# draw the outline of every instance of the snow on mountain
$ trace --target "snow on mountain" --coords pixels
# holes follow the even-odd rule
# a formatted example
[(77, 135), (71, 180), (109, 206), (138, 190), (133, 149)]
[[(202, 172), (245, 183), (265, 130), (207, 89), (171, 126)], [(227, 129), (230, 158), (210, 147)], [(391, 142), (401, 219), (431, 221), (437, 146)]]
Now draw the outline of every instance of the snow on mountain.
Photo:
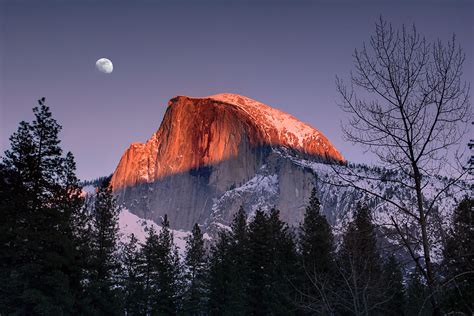
[[(252, 204), (249, 203), (246, 210), (249, 218), (252, 218), (256, 210), (260, 208), (266, 210), (273, 206), (275, 200), (271, 201), (278, 195), (278, 175), (274, 174), (266, 174), (265, 171), (257, 174), (252, 178), (240, 186), (231, 189), (226, 192), (220, 197), (213, 200), (211, 217), (206, 222), (208, 227), (214, 225), (214, 228), (221, 228), (229, 227), (229, 222), (222, 223), (219, 219), (221, 219), (223, 210), (227, 208), (228, 203), (234, 203), (236, 200), (241, 201), (241, 205), (245, 205), (245, 201), (252, 201)], [(266, 170), (266, 165), (263, 165), (260, 170), (262, 171)], [(252, 196), (256, 197), (256, 201), (248, 197)]]
[[(153, 221), (140, 218), (132, 213), (126, 209), (122, 209), (119, 215), (118, 222), (120, 234), (120, 240), (123, 242), (128, 242), (130, 236), (132, 233), (136, 237), (140, 244), (144, 244), (146, 240), (148, 234), (147, 230), (153, 226), (158, 234), (161, 231), (162, 227)], [(184, 255), (186, 244), (186, 239), (191, 233), (187, 231), (175, 230), (171, 230), (174, 238), (174, 242), (178, 249), (179, 254), (182, 256)]]
[[(270, 143), (274, 143), (283, 144), (295, 149), (306, 151), (307, 144), (311, 142), (327, 150), (331, 145), (322, 133), (316, 129), (288, 114), (277, 109), (247, 97), (235, 94), (225, 93), (213, 95), (208, 97), (209, 99), (223, 102), (237, 106), (247, 113), (265, 132), (267, 139)], [(345, 160), (340, 154), (334, 157), (339, 160)], [(277, 141), (274, 138), (275, 133)]]
[(96, 187), (93, 185), (86, 185), (82, 187), (82, 189), (81, 196), (84, 197), (88, 195), (94, 194), (96, 191)]
[[(299, 167), (314, 175), (314, 183), (321, 205), (321, 210), (331, 224), (336, 237), (340, 237), (353, 217), (353, 211), (358, 201), (366, 202), (371, 209), (374, 222), (387, 238), (388, 244), (397, 245), (391, 220), (391, 215), (399, 222), (404, 222), (414, 229), (413, 220), (395, 209), (390, 203), (349, 186), (331, 185), (338, 179), (337, 172), (345, 172), (349, 170), (360, 176), (357, 185), (383, 197), (391, 199), (408, 207), (414, 207), (414, 200), (413, 191), (399, 185), (399, 183), (408, 183), (408, 177), (400, 172), (392, 171), (378, 167), (371, 167), (363, 165), (353, 165), (347, 166), (331, 165), (294, 156), (287, 151), (275, 149), (274, 154)], [(219, 198), (213, 201), (212, 213), (205, 225), (209, 231), (213, 232), (222, 227), (226, 227), (230, 224), (228, 210), (243, 205), (250, 216), (257, 208), (267, 209), (278, 203), (282, 193), (279, 186), (281, 180), (275, 170), (268, 165), (263, 165), (249, 181), (227, 191)], [(432, 245), (432, 257), (436, 261), (441, 259), (442, 239), (442, 230), (446, 231), (450, 223), (452, 212), (464, 195), (469, 192), (469, 186), (461, 181), (458, 185), (447, 189), (435, 205), (430, 224), (430, 241)], [(427, 188), (425, 197), (427, 206), (439, 191), (447, 184), (450, 179), (443, 177), (434, 176), (424, 180)], [(284, 218), (288, 223), (295, 227), (299, 222), (292, 219), (297, 218), (301, 221), (301, 215), (308, 200), (304, 199), (300, 208), (301, 213), (294, 209), (290, 219)], [(421, 254), (422, 249), (416, 249)], [(283, 215), (288, 214), (283, 210)], [(381, 181), (376, 179), (386, 179)]]

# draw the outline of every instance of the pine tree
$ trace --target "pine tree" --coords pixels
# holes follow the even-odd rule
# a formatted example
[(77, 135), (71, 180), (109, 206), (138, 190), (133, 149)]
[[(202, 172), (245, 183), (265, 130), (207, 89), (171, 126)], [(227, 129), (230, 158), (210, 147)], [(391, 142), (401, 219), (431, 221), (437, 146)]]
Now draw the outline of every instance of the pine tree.
[(381, 309), (384, 315), (391, 315), (395, 316), (404, 314), (405, 306), (405, 290), (403, 284), (403, 276), (398, 262), (394, 255), (390, 255), (386, 261), (383, 268), (383, 284), (385, 288), (384, 291), (384, 302), (382, 305)]
[(270, 291), (272, 263), (271, 242), (269, 236), (268, 218), (263, 210), (259, 209), (255, 211), (255, 216), (249, 224), (249, 246), (248, 254), (249, 276), (249, 287), (248, 291), (249, 299), (248, 306), (250, 315), (265, 315), (270, 314), (270, 300), (271, 298)]
[(296, 248), (292, 234), (290, 233), (287, 225), (280, 220), (278, 210), (272, 209), (268, 216), (263, 210), (257, 210), (253, 219), (249, 224), (248, 239), (248, 248), (247, 255), (249, 276), (248, 279), (248, 313), (254, 315), (277, 314), (291, 314), (295, 309), (293, 303), (295, 299), (294, 285), (293, 285), (297, 263)]
[(79, 188), (75, 181), (73, 159), (71, 154), (63, 158), (58, 135), (62, 127), (53, 119), (50, 109), (45, 104), (45, 99), (38, 100), (40, 106), (33, 109), (35, 118), (32, 123), (21, 122), (17, 131), (10, 137), (11, 149), (6, 151), (0, 169), (2, 176), (0, 183), (0, 215), (2, 219), (0, 238), (1, 243), (0, 250), (1, 256), (0, 289), (2, 293), (0, 303), (0, 313), (29, 314), (57, 314), (72, 313), (78, 289), (78, 281), (71, 282), (78, 270), (75, 264), (76, 250), (71, 232), (73, 214), (79, 209), (82, 202), (78, 194)]
[(203, 235), (198, 224), (195, 224), (190, 235), (187, 240), (186, 247), (185, 263), (186, 267), (186, 275), (187, 287), (185, 295), (184, 312), (188, 315), (204, 315), (207, 307), (207, 298), (208, 294), (207, 285), (207, 259)]
[(76, 166), (72, 153), (68, 152), (64, 162), (64, 168), (63, 181), (65, 184), (65, 190), (60, 198), (62, 202), (61, 210), (64, 210), (62, 217), (66, 219), (68, 223), (67, 228), (64, 232), (72, 242), (68, 250), (69, 254), (68, 273), (71, 290), (74, 295), (75, 304), (74, 309), (77, 314), (82, 312), (84, 304), (84, 299), (86, 296), (84, 285), (84, 281), (87, 277), (87, 273), (88, 263), (86, 259), (90, 257), (91, 251), (90, 245), (91, 219), (87, 210), (84, 206), (84, 200), (82, 196), (82, 190), (75, 174)]
[(157, 239), (158, 243), (157, 254), (157, 260), (154, 267), (157, 272), (156, 276), (157, 276), (156, 284), (158, 291), (154, 292), (154, 302), (152, 305), (152, 310), (161, 315), (176, 315), (180, 308), (180, 304), (181, 294), (180, 289), (182, 288), (181, 279), (181, 265), (177, 249), (173, 242), (173, 234), (169, 227), (169, 222), (165, 214), (162, 224), (162, 228), (159, 233)]
[(145, 301), (144, 303), (145, 288), (144, 275), (142, 274), (143, 260), (140, 250), (138, 247), (138, 241), (134, 234), (131, 234), (127, 243), (124, 244), (121, 254), (122, 268), (122, 283), (124, 294), (124, 308), (127, 315), (141, 315), (145, 314)]
[(246, 313), (248, 297), (247, 294), (248, 282), (248, 264), (247, 260), (248, 242), (248, 236), (247, 217), (242, 205), (235, 215), (231, 225), (231, 232), (230, 236), (231, 240), (231, 245), (229, 253), (231, 264), (230, 270), (231, 282), (230, 280), (231, 286), (229, 290), (230, 294), (230, 298), (227, 307), (229, 311), (232, 311), (233, 315), (245, 315)]
[(331, 228), (324, 215), (321, 214), (319, 201), (316, 195), (316, 191), (313, 187), (308, 205), (305, 212), (303, 222), (300, 227), (299, 246), (301, 254), (301, 272), (302, 276), (301, 289), (303, 296), (302, 304), (307, 310), (322, 313), (329, 313), (331, 309), (330, 302), (331, 290), (332, 284), (334, 260), (333, 255), (333, 237)]
[(419, 271), (417, 270), (409, 276), (406, 293), (407, 301), (405, 315), (432, 315), (432, 309), (429, 303), (428, 292), (429, 294), (428, 287), (423, 282)]
[(296, 275), (298, 263), (295, 240), (293, 235), (290, 231), (288, 225), (279, 218), (280, 211), (272, 207), (268, 216), (268, 228), (269, 234), (271, 259), (270, 264), (271, 269), (270, 272), (270, 306), (271, 314), (291, 315), (295, 311), (295, 307), (294, 303), (296, 299), (295, 285), (297, 280)]
[(110, 314), (117, 314), (120, 308), (118, 290), (116, 286), (118, 284), (120, 271), (120, 264), (118, 256), (118, 216), (120, 212), (120, 208), (117, 204), (110, 185), (110, 177), (102, 183), (97, 192), (94, 205), (92, 212), (92, 225), (90, 271), (90, 283), (87, 291), (89, 294), (91, 313)]
[(474, 199), (465, 196), (453, 213), (452, 226), (450, 233), (448, 235), (444, 251), (445, 283), (445, 296), (444, 304), (447, 312), (460, 312), (471, 315), (474, 311), (474, 248), (473, 244), (474, 236)]
[(16, 203), (13, 192), (18, 191), (13, 189), (15, 181), (16, 175), (0, 161), (0, 215), (3, 219), (0, 222), (0, 294), (0, 313), (14, 313), (14, 306), (21, 302), (19, 295), (20, 293), (21, 281), (16, 277), (12, 277), (16, 274), (15, 267), (18, 261), (16, 257), (16, 252), (18, 248), (16, 237), (15, 230), (19, 223), (17, 212)]
[(21, 313), (26, 311), (21, 307), (26, 306), (23, 297), (23, 292), (32, 276), (28, 274), (28, 264), (33, 262), (32, 258), (27, 258), (29, 234), (28, 219), (33, 217), (32, 203), (33, 195), (30, 188), (32, 183), (28, 176), (34, 171), (30, 171), (36, 164), (34, 159), (36, 150), (36, 146), (31, 135), (31, 125), (26, 122), (21, 122), (17, 132), (10, 137), (11, 149), (5, 152), (5, 156), (0, 166), (1, 175), (0, 180), (0, 208), (2, 220), (0, 224), (0, 261), (1, 267), (0, 292), (0, 312), (8, 314)]
[(148, 234), (146, 241), (140, 252), (143, 259), (143, 263), (140, 274), (142, 275), (143, 279), (144, 294), (142, 300), (144, 314), (148, 315), (156, 312), (153, 305), (154, 299), (157, 295), (156, 293), (159, 291), (159, 275), (158, 267), (160, 248), (157, 234), (154, 226), (147, 228)]
[(232, 239), (229, 232), (222, 230), (218, 232), (217, 242), (211, 247), (209, 279), (209, 297), (208, 310), (210, 315), (234, 315), (234, 311), (231, 311), (227, 308), (231, 298), (230, 291), (232, 284), (232, 277), (231, 273), (232, 269), (232, 262), (230, 252), (232, 245)]
[(338, 268), (340, 271), (341, 282), (340, 287), (340, 302), (346, 312), (358, 314), (363, 314), (374, 313), (383, 300), (383, 291), (381, 270), (382, 264), (380, 256), (377, 247), (377, 242), (374, 225), (371, 219), (370, 211), (367, 206), (359, 203), (356, 208), (355, 216), (354, 220), (350, 223), (346, 232), (343, 237), (341, 248), (338, 254)]

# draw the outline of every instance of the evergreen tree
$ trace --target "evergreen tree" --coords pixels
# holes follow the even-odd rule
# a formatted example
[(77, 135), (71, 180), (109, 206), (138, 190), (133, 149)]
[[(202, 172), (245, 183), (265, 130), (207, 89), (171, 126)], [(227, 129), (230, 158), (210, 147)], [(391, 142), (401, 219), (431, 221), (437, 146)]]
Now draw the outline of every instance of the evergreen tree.
[(102, 183), (97, 192), (94, 205), (92, 212), (92, 225), (90, 271), (90, 283), (88, 287), (90, 313), (105, 314), (118, 314), (120, 307), (119, 295), (117, 285), (119, 283), (120, 267), (120, 262), (118, 256), (118, 216), (120, 212), (120, 208), (117, 204), (110, 185), (110, 177)]
[(270, 290), (270, 309), (272, 315), (291, 315), (295, 311), (295, 307), (294, 303), (296, 298), (295, 284), (297, 280), (297, 272), (298, 260), (294, 236), (290, 231), (287, 224), (282, 221), (279, 216), (279, 210), (272, 208), (268, 216), (268, 225), (270, 245)]
[(69, 271), (68, 273), (70, 286), (75, 299), (75, 303), (74, 310), (78, 313), (82, 313), (84, 304), (84, 300), (86, 296), (84, 282), (87, 277), (87, 272), (88, 264), (87, 259), (91, 254), (90, 240), (91, 226), (91, 219), (86, 208), (84, 206), (84, 201), (79, 181), (75, 175), (76, 165), (72, 153), (67, 153), (65, 160), (64, 178), (65, 188), (61, 197), (62, 204), (61, 208), (64, 212), (63, 216), (68, 219), (69, 224), (64, 232), (72, 242), (68, 249), (70, 261), (68, 264)]
[(36, 167), (35, 158), (37, 147), (31, 135), (32, 124), (22, 121), (17, 131), (10, 137), (11, 149), (5, 152), (0, 168), (1, 175), (0, 180), (0, 208), (2, 220), (0, 224), (0, 261), (1, 267), (0, 294), (0, 312), (10, 314), (26, 312), (26, 303), (23, 298), (23, 293), (28, 287), (29, 279), (33, 277), (28, 271), (28, 265), (40, 260), (28, 256), (29, 226), (29, 220), (33, 218), (32, 201), (34, 197), (32, 193), (32, 182), (29, 176), (33, 173), (32, 169)]
[(142, 273), (143, 261), (140, 251), (138, 248), (138, 241), (134, 234), (131, 234), (127, 243), (124, 244), (121, 255), (123, 271), (122, 274), (122, 283), (124, 294), (124, 307), (126, 315), (145, 315), (144, 288), (144, 277)]
[(258, 209), (249, 225), (249, 248), (248, 252), (249, 276), (249, 287), (248, 291), (249, 299), (248, 306), (250, 315), (265, 315), (270, 314), (270, 301), (271, 297), (269, 288), (271, 285), (271, 261), (272, 255), (269, 234), (268, 219), (264, 211)]
[(473, 217), (474, 200), (466, 196), (459, 204), (453, 213), (452, 228), (447, 238), (444, 252), (445, 284), (445, 296), (444, 304), (447, 312), (460, 312), (471, 315), (474, 311), (474, 247), (473, 243), (474, 237), (474, 215)]
[(231, 240), (231, 245), (229, 255), (231, 263), (230, 271), (231, 281), (230, 280), (231, 286), (229, 290), (230, 294), (230, 298), (227, 307), (229, 311), (232, 311), (233, 315), (245, 315), (246, 313), (248, 297), (247, 294), (248, 282), (248, 264), (247, 260), (248, 242), (248, 236), (247, 217), (242, 205), (234, 216), (233, 222), (231, 224), (231, 232), (230, 236)]
[(253, 219), (249, 224), (248, 239), (248, 250), (247, 255), (249, 276), (248, 279), (248, 313), (252, 315), (280, 314), (285, 315), (291, 314), (294, 310), (293, 302), (295, 298), (293, 289), (294, 273), (297, 261), (296, 250), (293, 238), (288, 229), (287, 225), (280, 220), (278, 210), (272, 209), (268, 216), (261, 210), (257, 210)]
[(189, 315), (204, 315), (207, 307), (207, 298), (208, 294), (207, 285), (207, 259), (203, 235), (197, 223), (193, 227), (191, 235), (187, 238), (185, 259), (186, 269), (186, 274), (187, 288), (185, 296), (184, 312)]
[(309, 311), (317, 311), (320, 313), (329, 313), (331, 309), (329, 299), (331, 291), (333, 274), (334, 270), (333, 245), (333, 237), (331, 228), (324, 215), (321, 214), (319, 201), (316, 195), (316, 191), (313, 187), (308, 205), (305, 212), (303, 222), (300, 227), (299, 246), (301, 254), (301, 272), (302, 276), (301, 289), (303, 296), (302, 305)]
[(410, 275), (407, 286), (406, 295), (407, 299), (405, 315), (432, 315), (432, 309), (429, 303), (428, 292), (429, 294), (428, 288), (423, 282), (419, 271), (417, 270)]
[(232, 269), (232, 263), (230, 255), (230, 250), (232, 246), (232, 239), (229, 232), (222, 230), (218, 232), (217, 242), (211, 247), (209, 279), (209, 298), (208, 309), (210, 315), (234, 315), (233, 311), (229, 311), (227, 308), (231, 298), (230, 291), (232, 284), (232, 277), (231, 273)]
[(359, 203), (357, 206), (354, 220), (350, 223), (346, 232), (343, 237), (341, 248), (338, 254), (338, 266), (341, 278), (339, 303), (342, 305), (342, 309), (348, 312), (358, 314), (368, 314), (376, 312), (379, 306), (383, 301), (383, 285), (381, 271), (382, 266), (380, 256), (378, 251), (375, 230), (368, 207)]
[(15, 312), (15, 306), (20, 306), (21, 302), (21, 294), (22, 280), (19, 279), (18, 272), (18, 265), (19, 261), (17, 256), (19, 247), (19, 242), (16, 238), (16, 230), (19, 230), (20, 218), (24, 206), (18, 207), (23, 201), (18, 201), (13, 194), (20, 191), (17, 186), (21, 183), (17, 174), (0, 162), (0, 216), (3, 218), (0, 222), (0, 313), (10, 314)]
[(143, 259), (143, 263), (140, 274), (142, 275), (143, 280), (144, 294), (141, 302), (143, 306), (143, 310), (145, 315), (156, 313), (152, 305), (159, 289), (159, 275), (158, 267), (160, 248), (157, 234), (154, 226), (147, 228), (148, 234), (146, 241), (140, 252)]
[(181, 281), (181, 266), (177, 249), (173, 242), (173, 234), (169, 227), (169, 222), (165, 214), (162, 224), (162, 228), (159, 233), (157, 239), (158, 243), (157, 254), (157, 259), (154, 268), (157, 272), (157, 282), (155, 283), (157, 290), (154, 294), (154, 302), (152, 305), (152, 310), (161, 315), (176, 315), (180, 308), (181, 290), (182, 286)]
[(394, 255), (390, 255), (386, 261), (383, 268), (383, 284), (385, 288), (384, 293), (383, 303), (381, 309), (384, 315), (391, 315), (395, 316), (404, 314), (405, 306), (405, 290), (403, 284), (403, 276), (398, 262)]
[(73, 214), (80, 208), (82, 201), (78, 194), (80, 189), (74, 175), (74, 165), (72, 155), (63, 158), (58, 135), (62, 127), (52, 118), (52, 115), (43, 98), (38, 100), (39, 106), (33, 109), (35, 118), (32, 123), (21, 122), (17, 131), (10, 137), (11, 147), (5, 154), (0, 165), (0, 214), (2, 218), (0, 238), (1, 267), (0, 276), (0, 313), (25, 314), (65, 314), (73, 312), (75, 297), (80, 290), (78, 281), (71, 281), (78, 270), (75, 264), (76, 250), (71, 230)]

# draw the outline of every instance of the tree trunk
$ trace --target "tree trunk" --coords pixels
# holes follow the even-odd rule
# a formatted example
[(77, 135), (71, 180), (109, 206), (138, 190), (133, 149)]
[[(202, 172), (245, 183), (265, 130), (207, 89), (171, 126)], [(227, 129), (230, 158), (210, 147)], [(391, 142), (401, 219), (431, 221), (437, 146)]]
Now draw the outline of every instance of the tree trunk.
[(427, 231), (427, 223), (424, 211), (423, 202), (423, 198), (421, 186), (421, 177), (417, 164), (413, 163), (414, 176), (415, 182), (415, 186), (417, 198), (417, 205), (419, 216), (419, 223), (421, 231), (423, 254), (425, 261), (426, 269), (427, 283), (429, 290), (430, 300), (433, 310), (433, 315), (440, 315), (440, 312), (435, 295), (436, 289), (436, 281), (433, 272), (432, 264), (429, 250), (430, 248)]

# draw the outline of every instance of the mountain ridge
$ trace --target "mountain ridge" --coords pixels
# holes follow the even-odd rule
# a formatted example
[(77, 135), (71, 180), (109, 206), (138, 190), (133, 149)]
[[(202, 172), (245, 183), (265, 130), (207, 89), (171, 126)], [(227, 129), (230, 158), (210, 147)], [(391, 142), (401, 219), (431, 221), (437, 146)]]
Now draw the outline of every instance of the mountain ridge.
[(284, 146), (304, 154), (318, 157), (329, 161), (346, 162), (342, 155), (320, 131), (286, 113), (244, 96), (226, 93), (202, 98), (182, 96), (177, 96), (168, 101), (168, 107), (160, 127), (146, 143), (132, 143), (122, 157), (115, 171), (111, 182), (114, 190), (156, 180), (170, 175), (213, 164), (238, 156), (243, 146), (249, 149), (265, 146)]

